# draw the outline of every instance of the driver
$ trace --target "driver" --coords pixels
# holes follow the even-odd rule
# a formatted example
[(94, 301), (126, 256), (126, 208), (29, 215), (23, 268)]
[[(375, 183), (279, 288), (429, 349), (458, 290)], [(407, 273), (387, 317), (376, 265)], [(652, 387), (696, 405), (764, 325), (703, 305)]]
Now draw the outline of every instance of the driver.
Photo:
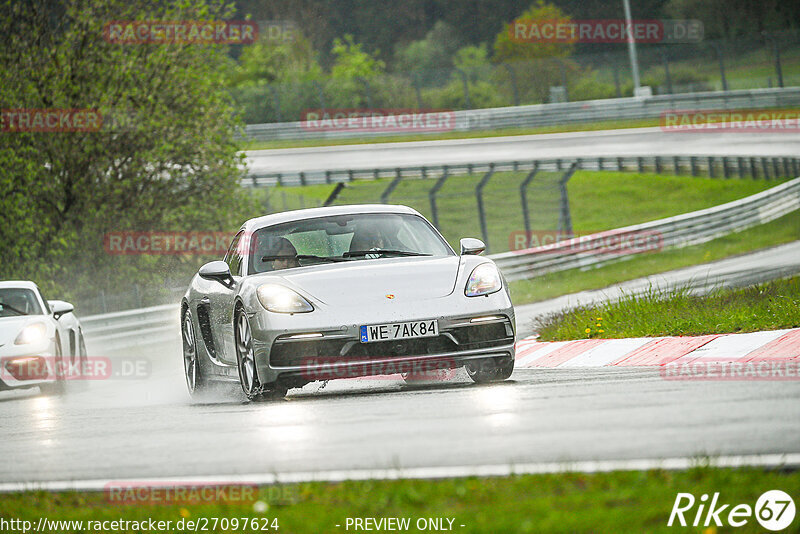
[(297, 258), (297, 253), (296, 249), (288, 239), (284, 237), (281, 237), (276, 239), (275, 243), (266, 256), (281, 256), (281, 258), (272, 260), (272, 270), (280, 270), (290, 268), (299, 267), (299, 262)]
[[(357, 227), (350, 244), (349, 251), (351, 252), (379, 250), (388, 248), (382, 234), (378, 228), (374, 226), (361, 224)], [(377, 253), (375, 254), (366, 254), (364, 258), (375, 259), (381, 256)]]

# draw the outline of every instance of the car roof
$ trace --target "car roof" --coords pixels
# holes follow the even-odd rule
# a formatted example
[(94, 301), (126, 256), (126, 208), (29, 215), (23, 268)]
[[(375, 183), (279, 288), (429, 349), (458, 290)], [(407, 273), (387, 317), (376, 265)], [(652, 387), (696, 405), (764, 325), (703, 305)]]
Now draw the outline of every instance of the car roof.
[(300, 220), (329, 216), (356, 214), (389, 213), (398, 214), (408, 214), (421, 215), (412, 208), (401, 205), (369, 204), (361, 205), (351, 205), (335, 206), (312, 208), (282, 212), (250, 219), (243, 224), (241, 229), (250, 232), (267, 226)]
[(22, 288), (36, 290), (39, 288), (34, 282), (30, 281), (12, 281), (0, 281), (0, 288)]

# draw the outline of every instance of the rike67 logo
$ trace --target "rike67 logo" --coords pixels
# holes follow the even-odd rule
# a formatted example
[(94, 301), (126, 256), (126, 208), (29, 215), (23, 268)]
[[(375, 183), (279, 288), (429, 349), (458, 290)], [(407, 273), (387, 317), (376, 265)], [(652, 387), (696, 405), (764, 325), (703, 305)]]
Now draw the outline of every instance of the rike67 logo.
[(747, 524), (754, 516), (760, 526), (769, 531), (779, 531), (785, 529), (791, 525), (795, 518), (796, 510), (794, 501), (788, 494), (780, 490), (770, 490), (762, 494), (757, 500), (753, 508), (748, 504), (736, 504), (724, 503), (720, 498), (720, 492), (715, 492), (709, 501), (709, 494), (702, 494), (698, 501), (692, 493), (678, 493), (669, 516), (667, 526), (721, 527), (726, 524), (732, 527), (741, 527)]

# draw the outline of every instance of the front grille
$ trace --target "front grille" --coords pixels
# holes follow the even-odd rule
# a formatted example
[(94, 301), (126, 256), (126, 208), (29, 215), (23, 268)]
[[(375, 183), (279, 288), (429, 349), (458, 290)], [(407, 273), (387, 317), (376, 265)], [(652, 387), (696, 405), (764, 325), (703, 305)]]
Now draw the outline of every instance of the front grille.
[(443, 334), (433, 337), (365, 343), (351, 340), (329, 339), (287, 342), (278, 340), (273, 344), (270, 354), (270, 364), (274, 367), (283, 367), (304, 365), (310, 359), (318, 358), (371, 360), (411, 356), (421, 356), (503, 346), (513, 342), (513, 335), (507, 335), (506, 323), (493, 323), (489, 324), (458, 327), (448, 331), (456, 341)]

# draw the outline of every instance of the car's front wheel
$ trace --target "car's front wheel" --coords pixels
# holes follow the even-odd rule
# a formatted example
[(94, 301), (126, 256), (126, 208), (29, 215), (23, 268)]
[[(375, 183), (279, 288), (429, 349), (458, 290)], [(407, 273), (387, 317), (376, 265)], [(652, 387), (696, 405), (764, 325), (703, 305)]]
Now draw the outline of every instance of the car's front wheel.
[(207, 382), (203, 376), (199, 360), (195, 333), (193, 325), (192, 315), (188, 307), (183, 314), (182, 323), (183, 356), (185, 373), (188, 390), (191, 396), (196, 397), (203, 393), (207, 388)]
[(472, 380), (476, 383), (483, 383), (503, 381), (509, 378), (513, 372), (514, 364), (514, 359), (510, 356), (500, 358), (490, 358), (471, 361), (465, 364), (465, 369)]
[(49, 383), (39, 385), (41, 393), (48, 396), (55, 395), (60, 395), (66, 392), (65, 382), (66, 378), (66, 370), (61, 345), (60, 339), (57, 335), (55, 343), (53, 369), (54, 373), (54, 381)]
[(267, 387), (260, 382), (255, 359), (252, 332), (247, 316), (243, 309), (239, 308), (235, 314), (234, 325), (235, 342), (240, 382), (243, 391), (248, 400), (254, 401), (276, 399), (282, 398), (287, 394), (287, 389), (278, 385)]

